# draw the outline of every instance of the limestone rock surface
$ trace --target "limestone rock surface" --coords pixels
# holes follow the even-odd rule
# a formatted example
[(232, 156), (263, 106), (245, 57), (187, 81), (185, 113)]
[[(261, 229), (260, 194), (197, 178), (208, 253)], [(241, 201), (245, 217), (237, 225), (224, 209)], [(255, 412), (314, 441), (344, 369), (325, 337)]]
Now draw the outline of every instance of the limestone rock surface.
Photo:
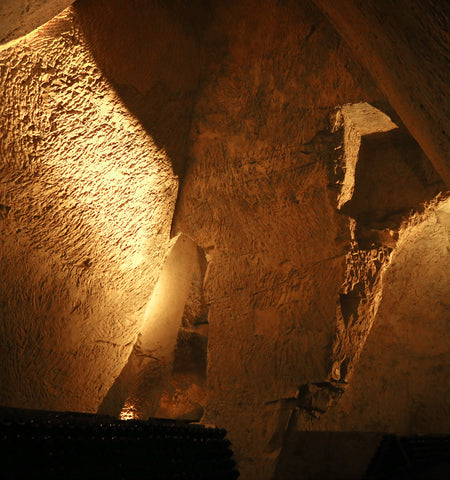
[(29, 33), (49, 21), (66, 8), (73, 3), (74, 0), (2, 0), (0, 7), (0, 44), (6, 43)]
[(450, 69), (450, 39), (448, 27), (450, 19), (450, 3), (446, 1), (432, 0), (425, 2), (418, 0), (402, 0), (394, 2), (387, 0), (369, 0), (362, 2), (355, 0), (347, 0), (343, 3), (332, 0), (313, 0), (328, 16), (361, 63), (366, 67), (397, 113), (432, 162), (446, 184), (450, 189), (450, 133), (448, 119), (450, 115), (450, 91), (448, 83), (448, 73)]
[[(393, 2), (343, 2), (341, 26), (323, 1), (187, 0), (81, 0), (36, 31), (0, 48), (0, 400), (3, 405), (61, 410), (121, 412), (131, 416), (140, 412), (119, 381), (145, 362), (156, 370), (164, 362), (164, 387), (139, 390), (140, 399), (158, 414), (187, 418), (227, 429), (243, 480), (281, 478), (303, 467), (305, 476), (333, 475), (331, 464), (350, 477), (362, 471), (382, 432), (448, 433), (449, 236), (447, 114), (447, 88), (442, 71), (448, 63), (446, 27), (430, 28), (446, 17), (445, 8), (425, 8), (437, 2), (415, 2), (400, 20), (397, 13), (385, 21), (378, 13)], [(165, 301), (178, 311), (171, 326), (170, 352), (151, 344), (165, 335), (163, 325), (145, 327), (147, 346), (144, 361), (137, 340), (144, 327), (145, 311), (165, 263), (175, 267), (168, 277), (177, 276), (177, 261), (167, 261), (171, 238), (181, 234), (191, 246), (191, 259), (201, 252), (182, 287), (174, 280)], [(361, 447), (362, 457), (353, 465), (349, 446)], [(360, 29), (370, 22), (368, 37)], [(304, 448), (309, 437), (312, 455)]]
[(73, 10), (68, 10), (31, 36), (4, 48), (0, 51), (1, 129), (0, 137), (1, 169), (0, 202), (2, 206), (0, 252), (0, 299), (1, 335), (6, 341), (0, 355), (5, 368), (1, 384), (2, 404), (25, 407), (85, 411), (95, 411), (128, 357), (141, 325), (146, 305), (166, 254), (178, 185), (173, 163), (166, 150), (126, 106), (111, 82), (100, 70), (86, 43), (79, 18)]

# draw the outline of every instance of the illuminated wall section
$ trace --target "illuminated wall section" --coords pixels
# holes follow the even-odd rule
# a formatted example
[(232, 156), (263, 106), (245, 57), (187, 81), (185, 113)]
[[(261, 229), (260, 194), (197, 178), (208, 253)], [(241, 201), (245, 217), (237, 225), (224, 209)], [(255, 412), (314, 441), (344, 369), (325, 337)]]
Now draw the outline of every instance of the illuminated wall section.
[(143, 319), (145, 308), (165, 257), (178, 184), (172, 161), (163, 144), (156, 144), (151, 134), (129, 110), (97, 65), (88, 48), (73, 10), (67, 11), (28, 36), (7, 45), (0, 52), (0, 175), (0, 335), (4, 343), (0, 351), (2, 370), (0, 394), (3, 405), (38, 408), (95, 411), (128, 357)]
[(207, 320), (200, 314), (205, 313), (201, 304), (202, 262), (204, 255), (187, 235), (182, 234), (174, 238), (159, 278), (146, 308), (142, 329), (127, 363), (99, 408), (99, 413), (111, 415), (126, 419), (131, 418), (145, 419), (151, 417), (176, 418), (181, 417), (199, 420), (204, 406), (204, 392), (206, 357), (207, 330), (204, 325)]
[[(207, 383), (201, 403), (202, 421), (227, 429), (243, 479), (273, 479), (280, 452), (286, 451), (296, 472), (307, 468), (296, 464), (296, 433), (329, 430), (424, 431), (424, 425), (437, 430), (442, 418), (450, 418), (444, 402), (448, 395), (448, 194), (436, 171), (369, 75), (354, 59), (350, 48), (311, 0), (149, 1), (79, 0), (72, 8), (33, 34), (3, 47), (0, 52), (0, 324), (0, 397), (4, 405), (97, 412), (107, 395), (126, 363), (144, 321), (145, 311), (166, 259), (169, 264), (170, 233), (187, 235), (204, 253), (207, 270), (198, 275), (208, 332)], [(166, 300), (177, 295), (169, 331), (161, 327), (167, 305), (150, 311), (146, 354), (153, 355), (158, 329), (165, 345), (154, 358), (171, 355), (185, 290), (169, 279)], [(162, 392), (158, 415), (182, 415)], [(310, 459), (318, 469), (327, 462), (332, 443)], [(159, 392), (141, 396), (153, 413)], [(380, 128), (365, 128), (371, 116), (381, 121)], [(409, 62), (394, 69), (410, 76)], [(176, 193), (189, 158), (179, 199)], [(386, 43), (397, 56), (395, 40)], [(354, 451), (349, 451), (347, 465), (352, 466)]]
[(0, 7), (0, 44), (6, 43), (15, 39), (22, 37), (50, 20), (61, 12), (71, 4), (75, 0), (2, 0)]

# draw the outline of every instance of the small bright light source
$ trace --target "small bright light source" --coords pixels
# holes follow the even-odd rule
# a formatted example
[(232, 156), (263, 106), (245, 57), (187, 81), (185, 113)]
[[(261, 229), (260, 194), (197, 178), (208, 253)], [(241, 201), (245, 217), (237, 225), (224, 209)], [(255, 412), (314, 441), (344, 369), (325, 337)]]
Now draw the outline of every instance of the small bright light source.
[(137, 418), (137, 413), (135, 408), (133, 404), (126, 402), (123, 407), (119, 417), (121, 421), (122, 420), (133, 420)]

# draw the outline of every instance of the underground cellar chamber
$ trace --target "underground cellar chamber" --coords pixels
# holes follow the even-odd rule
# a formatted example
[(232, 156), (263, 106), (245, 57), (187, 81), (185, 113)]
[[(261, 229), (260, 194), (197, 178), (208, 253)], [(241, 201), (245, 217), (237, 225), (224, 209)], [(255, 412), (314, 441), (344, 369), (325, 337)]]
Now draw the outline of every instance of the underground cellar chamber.
[[(443, 453), (417, 464), (417, 475), (442, 478), (449, 427), (450, 170), (448, 124), (449, 112), (449, 2), (323, 0), (245, 1), (48, 0), (4, 1), (0, 7), (0, 246), (0, 405), (9, 410), (57, 412), (141, 421), (151, 418), (226, 430), (241, 479), (362, 478), (379, 468), (410, 468), (422, 453), (416, 440)], [(401, 462), (389, 467), (376, 462), (387, 452)]]

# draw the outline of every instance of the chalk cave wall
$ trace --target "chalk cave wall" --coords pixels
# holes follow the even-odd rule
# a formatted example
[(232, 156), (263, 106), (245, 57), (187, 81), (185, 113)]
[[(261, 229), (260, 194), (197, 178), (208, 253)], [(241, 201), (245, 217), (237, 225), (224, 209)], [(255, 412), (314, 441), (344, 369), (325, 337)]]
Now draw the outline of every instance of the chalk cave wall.
[(299, 431), (448, 432), (448, 396), (449, 246), (450, 210), (444, 183), (381, 92), (324, 15), (310, 2), (144, 2), (81, 1), (30, 35), (0, 49), (1, 129), (0, 237), (1, 403), (9, 406), (96, 412), (126, 363), (143, 322), (145, 309), (167, 255), (171, 235), (186, 234), (206, 254), (207, 266), (203, 286), (209, 322), (206, 403), (202, 421), (227, 428), (243, 478), (286, 478), (300, 467), (288, 447), (299, 443)]
[[(172, 32), (172, 44), (154, 49), (155, 41), (141, 39), (142, 48), (134, 44), (135, 57), (129, 59), (122, 50), (104, 48), (100, 57), (96, 49), (87, 45), (94, 27), (77, 9), (69, 9), (29, 36), (4, 46), (1, 52), (1, 146), (2, 170), (0, 199), (2, 218), (1, 243), (1, 335), (4, 340), (1, 355), (4, 372), (1, 397), (4, 405), (63, 410), (95, 411), (122, 368), (140, 331), (146, 306), (167, 252), (180, 172), (188, 131), (195, 79), (190, 73), (196, 64), (191, 41), (185, 39), (181, 26), (171, 24), (169, 15), (156, 6), (144, 16), (130, 6), (123, 14), (131, 31), (140, 20), (143, 34), (160, 38), (159, 29), (147, 30), (152, 14)], [(97, 4), (97, 14), (107, 11), (105, 5)], [(117, 44), (124, 45), (116, 33)], [(174, 59), (171, 67), (165, 59)], [(129, 31), (130, 42), (136, 40)]]

